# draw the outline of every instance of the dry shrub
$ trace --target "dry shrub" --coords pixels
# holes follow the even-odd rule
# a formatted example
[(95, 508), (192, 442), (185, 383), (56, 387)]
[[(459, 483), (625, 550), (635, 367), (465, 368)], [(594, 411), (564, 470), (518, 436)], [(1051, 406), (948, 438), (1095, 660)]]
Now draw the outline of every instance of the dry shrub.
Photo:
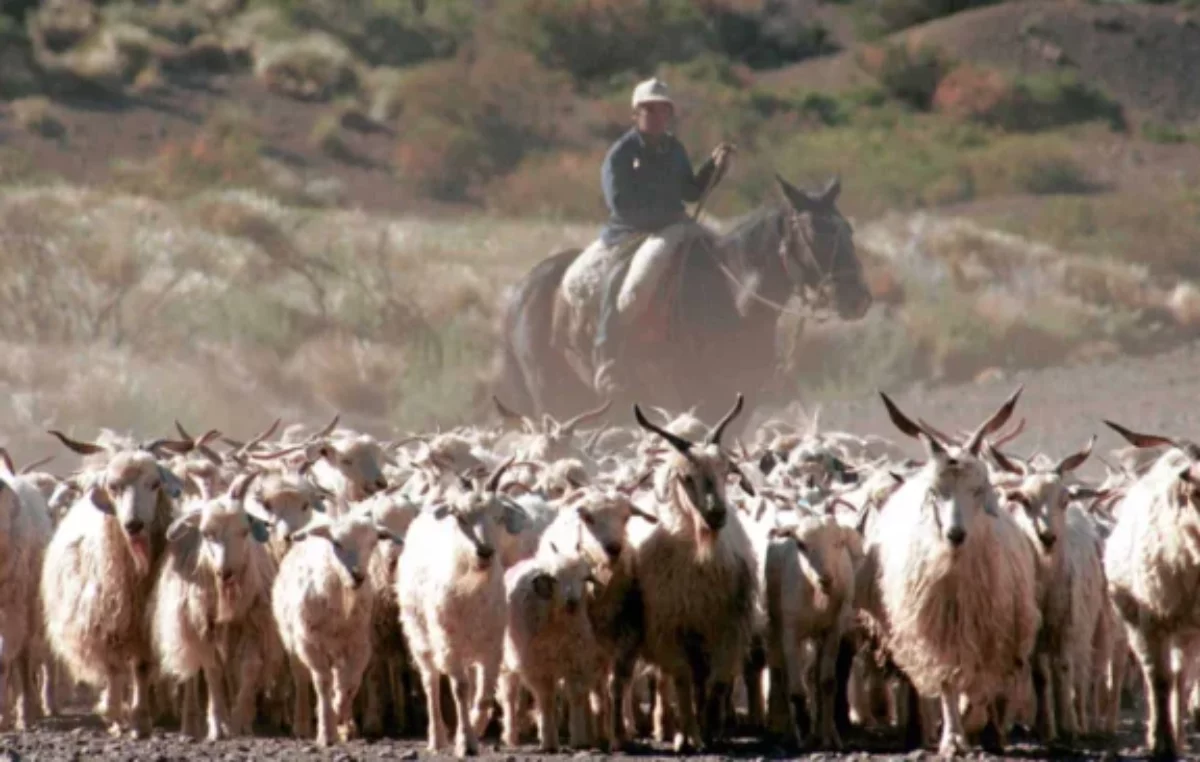
[(36, 12), (29, 17), (29, 29), (31, 36), (52, 53), (62, 53), (82, 42), (96, 31), (100, 23), (100, 16), (94, 4), (89, 0), (47, 0), (39, 4)]
[(1031, 77), (1011, 78), (997, 70), (965, 63), (947, 74), (938, 85), (933, 98), (933, 106), (939, 111), (960, 119), (967, 119), (1013, 131), (1036, 131), (1089, 121), (1105, 122), (1114, 129), (1124, 129), (1125, 121), (1121, 105), (1103, 93), (1081, 81), (1076, 74), (1059, 72)]
[(359, 64), (352, 51), (331, 35), (313, 32), (300, 37), (267, 45), (258, 54), (255, 64), (255, 74), (268, 88), (297, 99), (323, 101), (356, 92), (360, 84)]
[(59, 112), (50, 100), (44, 97), (30, 97), (13, 101), (10, 106), (17, 122), (24, 130), (52, 139), (60, 139), (66, 137), (66, 127)]
[(488, 186), (485, 198), (489, 211), (515, 216), (532, 216), (558, 218), (594, 222), (603, 218), (606, 210), (600, 185), (599, 172), (604, 156), (604, 151), (557, 153), (528, 157), (511, 173), (493, 182)]
[(1000, 71), (968, 63), (957, 66), (938, 83), (932, 99), (932, 106), (937, 111), (959, 119), (967, 119), (990, 123), (994, 114), (1008, 101), (1013, 98), (1013, 85)]
[(554, 144), (562, 117), (571, 104), (569, 84), (561, 75), (542, 69), (530, 55), (512, 50), (488, 49), (473, 57), (429, 64), (416, 69), (401, 82), (397, 96), (401, 105), (402, 135), (395, 152), (396, 168), (401, 180), (442, 198), (463, 199), (475, 184), (511, 170), (529, 152)]

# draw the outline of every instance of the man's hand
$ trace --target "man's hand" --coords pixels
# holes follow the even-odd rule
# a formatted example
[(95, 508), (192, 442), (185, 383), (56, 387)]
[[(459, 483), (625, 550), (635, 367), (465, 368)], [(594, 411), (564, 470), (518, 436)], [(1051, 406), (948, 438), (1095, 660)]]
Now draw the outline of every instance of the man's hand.
[(720, 142), (714, 149), (711, 155), (713, 161), (718, 172), (724, 172), (737, 149), (734, 144), (727, 142)]

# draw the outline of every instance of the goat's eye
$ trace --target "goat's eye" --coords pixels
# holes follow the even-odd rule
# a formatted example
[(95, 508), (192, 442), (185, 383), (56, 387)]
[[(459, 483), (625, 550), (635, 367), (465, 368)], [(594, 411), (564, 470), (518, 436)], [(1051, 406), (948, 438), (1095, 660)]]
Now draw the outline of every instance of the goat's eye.
[(152, 491), (158, 490), (161, 486), (161, 481), (155, 480), (149, 483), (148, 488)]
[(348, 459), (341, 459), (341, 465), (348, 467), (352, 465), (352, 462)]

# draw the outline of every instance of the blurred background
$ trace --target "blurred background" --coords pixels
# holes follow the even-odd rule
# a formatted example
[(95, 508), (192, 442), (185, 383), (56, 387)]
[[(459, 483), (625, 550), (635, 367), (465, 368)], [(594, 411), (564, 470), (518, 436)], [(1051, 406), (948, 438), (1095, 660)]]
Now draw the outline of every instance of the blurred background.
[(483, 416), (498, 313), (508, 287), (554, 249), (588, 244), (605, 216), (598, 175), (605, 150), (629, 124), (629, 92), (637, 80), (655, 73), (668, 83), (681, 110), (678, 133), (698, 164), (722, 138), (739, 143), (737, 162), (706, 208), (708, 223), (720, 227), (775, 197), (774, 171), (802, 187), (819, 188), (836, 172), (879, 307), (854, 326), (780, 324), (779, 353), (784, 382), (807, 401), (860, 397), (875, 389), (991, 379), (1008, 371), (1163, 351), (1195, 337), (1200, 310), (1200, 11), (1193, 0), (1160, 4), (942, 0), (125, 0), (0, 0), (0, 427), (12, 441), (55, 427), (89, 436), (100, 426), (163, 434), (172, 419), (245, 437), (277, 416), (315, 421), (339, 410), (347, 424), (378, 432), (449, 425)]

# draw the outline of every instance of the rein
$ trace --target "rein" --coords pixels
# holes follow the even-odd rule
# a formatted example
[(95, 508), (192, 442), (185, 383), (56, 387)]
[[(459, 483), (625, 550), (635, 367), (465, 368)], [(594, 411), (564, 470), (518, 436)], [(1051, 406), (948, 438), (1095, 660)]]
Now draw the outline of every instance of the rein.
[[(811, 302), (806, 299), (803, 303), (807, 309), (797, 310), (765, 297), (748, 287), (716, 254), (714, 247), (710, 246), (708, 252), (720, 271), (733, 285), (739, 294), (744, 293), (752, 299), (782, 315), (787, 315), (820, 323), (826, 322), (832, 318), (832, 311), (827, 308), (819, 308), (811, 306)], [(794, 236), (798, 235), (808, 258), (807, 269), (816, 276), (816, 285), (811, 284), (805, 279), (800, 281), (801, 287), (808, 293), (816, 292), (832, 280), (833, 271), (823, 272), (815, 256), (812, 239), (796, 229), (796, 224), (790, 214), (784, 234), (781, 238), (777, 252), (785, 272), (790, 273), (793, 266), (789, 255)], [(845, 235), (845, 231), (839, 227), (835, 244), (839, 249)]]

